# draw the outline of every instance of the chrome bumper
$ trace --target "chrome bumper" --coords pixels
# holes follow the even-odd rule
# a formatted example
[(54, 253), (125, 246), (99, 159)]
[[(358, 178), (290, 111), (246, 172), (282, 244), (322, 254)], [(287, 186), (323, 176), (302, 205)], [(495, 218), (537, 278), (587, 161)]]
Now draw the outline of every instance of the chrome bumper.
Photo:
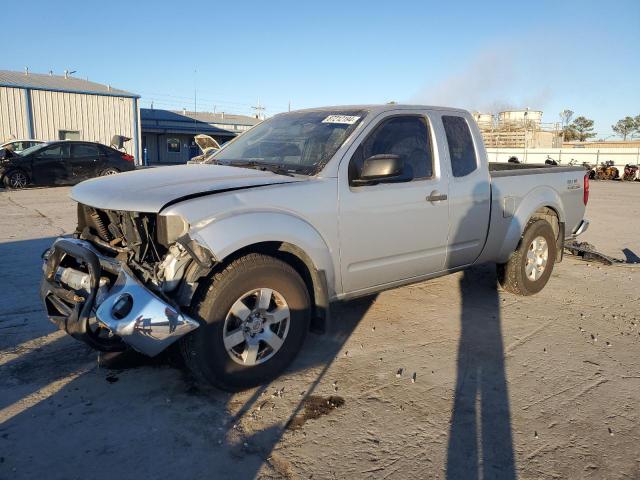
[[(44, 274), (40, 293), (50, 320), (75, 338), (83, 341), (98, 350), (109, 351), (121, 349), (122, 343), (118, 339), (140, 352), (149, 356), (155, 356), (184, 335), (197, 328), (200, 324), (160, 298), (138, 281), (128, 267), (114, 259), (103, 255), (95, 249), (91, 243), (79, 239), (59, 238), (45, 255)], [(96, 322), (110, 331), (112, 337), (105, 341), (93, 334), (90, 324)], [(61, 266), (66, 256), (70, 256), (87, 271)], [(112, 287), (107, 288), (108, 277), (116, 277)]]
[[(96, 311), (96, 317), (99, 323), (107, 328), (136, 350), (149, 356), (155, 356), (181, 337), (199, 326), (198, 322), (177, 311), (171, 306), (153, 294), (129, 273), (122, 270), (107, 296), (98, 307)], [(125, 301), (131, 306), (126, 315), (120, 319), (116, 307), (119, 301)]]
[(572, 237), (576, 237), (584, 233), (588, 229), (589, 225), (589, 221), (585, 219), (583, 219), (578, 226), (574, 232), (573, 231)]

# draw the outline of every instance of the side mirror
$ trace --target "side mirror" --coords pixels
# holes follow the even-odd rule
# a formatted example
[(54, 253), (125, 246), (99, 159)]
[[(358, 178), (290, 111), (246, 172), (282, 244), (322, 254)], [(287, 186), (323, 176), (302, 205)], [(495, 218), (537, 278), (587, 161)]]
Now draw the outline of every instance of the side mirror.
[(404, 163), (399, 155), (389, 154), (379, 154), (370, 157), (365, 160), (361, 171), (359, 177), (352, 181), (353, 185), (363, 185), (380, 182), (397, 180), (402, 176)]

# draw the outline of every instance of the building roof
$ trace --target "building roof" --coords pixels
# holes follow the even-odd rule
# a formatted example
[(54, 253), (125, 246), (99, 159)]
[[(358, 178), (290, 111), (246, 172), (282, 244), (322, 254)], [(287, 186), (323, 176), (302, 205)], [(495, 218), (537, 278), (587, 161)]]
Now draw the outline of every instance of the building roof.
[(251, 116), (223, 113), (201, 112), (183, 111), (174, 111), (174, 113), (180, 114), (203, 122), (210, 123), (245, 125), (252, 126), (261, 122), (262, 120)]
[(156, 109), (141, 108), (140, 112), (142, 132), (154, 133), (175, 134), (181, 133), (188, 134), (204, 134), (221, 136), (234, 137), (235, 133), (208, 124), (178, 113), (166, 110)]
[(0, 86), (18, 88), (28, 88), (38, 90), (47, 90), (63, 92), (93, 94), (123, 97), (139, 98), (139, 95), (105, 85), (70, 76), (31, 73), (0, 70)]

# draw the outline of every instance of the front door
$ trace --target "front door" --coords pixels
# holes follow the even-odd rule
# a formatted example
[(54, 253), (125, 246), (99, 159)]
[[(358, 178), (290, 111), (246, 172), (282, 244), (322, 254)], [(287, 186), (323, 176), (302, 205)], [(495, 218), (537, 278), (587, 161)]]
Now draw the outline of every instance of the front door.
[(100, 175), (104, 165), (104, 157), (101, 153), (97, 145), (80, 143), (72, 145), (71, 159), (70, 161), (72, 177), (72, 182), (76, 183), (86, 179)]
[[(341, 270), (344, 293), (352, 293), (444, 270), (449, 221), (447, 200), (448, 188), (447, 176), (439, 170), (433, 132), (426, 115), (403, 113), (382, 118), (368, 134), (349, 159), (348, 172), (341, 165), (339, 183), (339, 217)], [(357, 177), (364, 160), (376, 154), (397, 154), (405, 161), (402, 181), (355, 187), (352, 180)]]
[(39, 185), (61, 185), (69, 183), (71, 178), (71, 169), (69, 164), (70, 156), (70, 144), (55, 144), (37, 152), (34, 156), (32, 166), (33, 183)]

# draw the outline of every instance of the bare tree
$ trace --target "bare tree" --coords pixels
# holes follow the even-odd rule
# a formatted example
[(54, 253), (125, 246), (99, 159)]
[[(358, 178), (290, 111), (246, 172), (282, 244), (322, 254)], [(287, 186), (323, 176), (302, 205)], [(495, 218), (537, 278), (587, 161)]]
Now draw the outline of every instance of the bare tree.
[(573, 110), (568, 109), (564, 109), (566, 110), (561, 111), (559, 115), (561, 119), (561, 124), (563, 128), (567, 127), (569, 124), (574, 114)]

